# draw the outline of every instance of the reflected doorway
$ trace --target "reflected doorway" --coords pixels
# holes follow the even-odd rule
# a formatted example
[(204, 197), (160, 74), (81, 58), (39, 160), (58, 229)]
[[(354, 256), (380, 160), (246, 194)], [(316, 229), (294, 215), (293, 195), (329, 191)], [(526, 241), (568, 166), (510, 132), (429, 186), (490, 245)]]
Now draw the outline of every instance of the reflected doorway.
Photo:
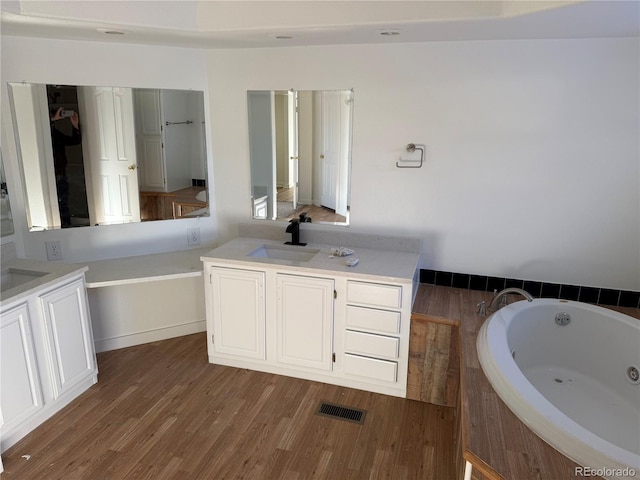
[(252, 169), (252, 189), (254, 218), (267, 218), (277, 220), (288, 220), (305, 212), (315, 221), (344, 224), (349, 223), (349, 174), (350, 166), (353, 92), (349, 90), (341, 91), (252, 91), (248, 92), (250, 146)]
[[(77, 86), (61, 85), (46, 85), (47, 103), (50, 117), (58, 119), (51, 121), (51, 132), (53, 156), (58, 204), (60, 215), (60, 223), (62, 228), (85, 226), (90, 226), (90, 221), (86, 187), (82, 145), (80, 141), (82, 133), (82, 118), (80, 118), (80, 129), (78, 141), (74, 142), (74, 131), (70, 115), (79, 112)], [(61, 118), (57, 118), (56, 113), (63, 107), (63, 113)]]

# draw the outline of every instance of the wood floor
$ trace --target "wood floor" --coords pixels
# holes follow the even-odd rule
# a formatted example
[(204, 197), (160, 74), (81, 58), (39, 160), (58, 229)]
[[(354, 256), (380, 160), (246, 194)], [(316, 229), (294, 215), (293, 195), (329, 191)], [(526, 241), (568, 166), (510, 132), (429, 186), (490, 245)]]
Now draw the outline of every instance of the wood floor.
[[(343, 223), (347, 221), (346, 217), (338, 214), (333, 210), (327, 207), (312, 205), (298, 204), (297, 208), (283, 217), (278, 211), (278, 218), (280, 219), (287, 220), (298, 217), (300, 213), (306, 212), (313, 221), (332, 222), (338, 222)], [(281, 187), (277, 189), (277, 198), (279, 202), (293, 202), (293, 189)]]
[(291, 213), (284, 217), (277, 216), (280, 219), (284, 219), (288, 220), (294, 218), (298, 218), (300, 214), (304, 212), (315, 222), (339, 222), (343, 223), (346, 222), (346, 217), (335, 213), (335, 211), (326, 207), (320, 206), (298, 204), (298, 207)]
[[(205, 333), (197, 334), (99, 354), (99, 382), (73, 402), (2, 455), (5, 470), (1, 480), (152, 479), (329, 479), (336, 480), (369, 478), (445, 480), (454, 478), (453, 409), (429, 404), (298, 379), (208, 364)], [(317, 405), (322, 400), (368, 410), (365, 424), (361, 425), (314, 415)]]

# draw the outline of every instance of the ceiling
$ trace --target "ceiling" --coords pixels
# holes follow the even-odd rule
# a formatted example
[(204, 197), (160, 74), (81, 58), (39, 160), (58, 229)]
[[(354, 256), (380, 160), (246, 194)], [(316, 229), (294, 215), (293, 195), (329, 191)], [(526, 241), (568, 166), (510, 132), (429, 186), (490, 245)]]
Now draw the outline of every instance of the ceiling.
[(475, 40), (640, 37), (640, 0), (538, 1), (516, 0), (492, 1), (488, 0), (372, 1), (361, 0), (271, 1), (266, 0), (192, 1), (104, 1), (98, 0), (22, 1), (1, 0), (1, 34), (5, 35), (89, 41), (112, 42), (202, 48), (243, 48)]

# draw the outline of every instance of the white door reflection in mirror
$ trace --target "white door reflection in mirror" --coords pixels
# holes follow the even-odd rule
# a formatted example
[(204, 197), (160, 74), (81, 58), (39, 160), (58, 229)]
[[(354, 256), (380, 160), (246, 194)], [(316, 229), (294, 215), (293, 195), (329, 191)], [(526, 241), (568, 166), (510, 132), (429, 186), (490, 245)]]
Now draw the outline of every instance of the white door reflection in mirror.
[(116, 87), (79, 87), (78, 92), (81, 115), (86, 120), (83, 136), (83, 149), (85, 153), (85, 172), (88, 191), (89, 216), (91, 225), (133, 222), (140, 222), (140, 213), (134, 128), (134, 114), (132, 89)]
[(350, 92), (332, 91), (323, 91), (317, 93), (321, 129), (320, 134), (320, 140), (321, 150), (318, 156), (321, 160), (321, 184), (319, 188), (321, 193), (320, 204), (334, 210), (338, 214), (346, 216), (347, 208), (347, 184), (351, 123), (351, 109)]
[(297, 92), (290, 90), (287, 94), (287, 104), (288, 108), (287, 123), (288, 149), (288, 185), (291, 190), (292, 208), (296, 209), (298, 205), (298, 162), (299, 158), (298, 143), (298, 101)]
[(343, 224), (348, 224), (349, 214), (349, 174), (350, 170), (353, 92), (349, 90), (339, 91), (248, 91), (248, 101), (253, 213), (254, 218), (265, 218), (283, 220), (295, 218), (304, 211), (315, 221)]
[(264, 91), (253, 91), (248, 93), (249, 146), (250, 150), (251, 170), (252, 204), (253, 217), (260, 219), (276, 219), (276, 144), (275, 115), (275, 99), (274, 92)]
[(166, 186), (166, 177), (163, 158), (163, 134), (160, 95), (158, 89), (135, 89), (134, 96), (136, 111), (139, 161), (140, 165), (139, 176), (139, 182), (142, 190), (151, 191), (164, 191)]

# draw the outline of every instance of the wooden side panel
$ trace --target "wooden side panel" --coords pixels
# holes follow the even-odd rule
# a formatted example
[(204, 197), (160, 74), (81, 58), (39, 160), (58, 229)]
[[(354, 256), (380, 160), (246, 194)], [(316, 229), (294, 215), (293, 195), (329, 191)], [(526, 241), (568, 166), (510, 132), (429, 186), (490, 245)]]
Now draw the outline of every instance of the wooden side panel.
[(459, 383), (458, 327), (412, 318), (409, 349), (409, 371), (407, 389), (407, 398), (445, 406), (455, 407)]

